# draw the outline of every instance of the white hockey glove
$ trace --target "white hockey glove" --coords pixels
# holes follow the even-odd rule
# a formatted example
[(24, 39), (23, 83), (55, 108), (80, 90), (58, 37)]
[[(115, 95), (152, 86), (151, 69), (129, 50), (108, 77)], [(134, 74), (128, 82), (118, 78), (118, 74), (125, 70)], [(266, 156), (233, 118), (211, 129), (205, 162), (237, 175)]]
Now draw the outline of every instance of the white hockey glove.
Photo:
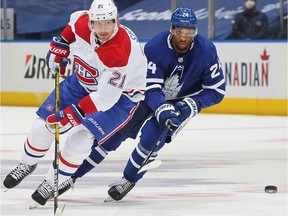
[(64, 75), (68, 61), (67, 57), (68, 57), (70, 53), (70, 49), (69, 44), (62, 42), (61, 37), (54, 37), (51, 43), (50, 44), (50, 48), (46, 56), (46, 63), (50, 72), (53, 74), (55, 74), (58, 69), (60, 73), (62, 75)]

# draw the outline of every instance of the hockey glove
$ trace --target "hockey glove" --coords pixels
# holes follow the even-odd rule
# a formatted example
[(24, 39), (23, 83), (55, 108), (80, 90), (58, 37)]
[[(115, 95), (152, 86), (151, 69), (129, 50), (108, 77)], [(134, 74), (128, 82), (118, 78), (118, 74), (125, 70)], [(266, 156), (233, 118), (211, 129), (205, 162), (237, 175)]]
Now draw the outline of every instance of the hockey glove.
[(175, 104), (175, 110), (180, 113), (179, 118), (180, 121), (182, 122), (188, 118), (192, 118), (193, 117), (197, 114), (198, 114), (198, 109), (195, 101), (192, 99), (188, 97), (186, 98), (183, 99), (183, 100), (176, 103)]
[(47, 117), (46, 122), (51, 125), (56, 124), (58, 121), (61, 125), (61, 126), (65, 127), (65, 125), (70, 124), (73, 126), (76, 126), (81, 124), (85, 117), (85, 115), (79, 106), (73, 104), (60, 111)]
[(70, 52), (70, 48), (68, 43), (64, 43), (66, 42), (60, 37), (53, 37), (53, 39), (51, 43), (50, 44), (50, 48), (46, 56), (46, 63), (50, 72), (53, 74), (54, 74), (59, 70), (60, 74), (64, 76), (65, 72), (68, 61), (67, 57), (69, 56)]
[(165, 104), (160, 105), (155, 112), (155, 115), (157, 120), (160, 124), (162, 126), (168, 127), (171, 129), (179, 126), (180, 122), (176, 113), (175, 110), (174, 106), (170, 104), (165, 103)]

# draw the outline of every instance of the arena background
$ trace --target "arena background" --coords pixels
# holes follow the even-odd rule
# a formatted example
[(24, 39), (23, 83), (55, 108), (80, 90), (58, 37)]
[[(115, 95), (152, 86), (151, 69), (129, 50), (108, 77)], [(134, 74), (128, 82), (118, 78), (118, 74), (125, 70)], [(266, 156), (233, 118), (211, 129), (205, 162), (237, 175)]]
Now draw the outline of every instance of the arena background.
[[(129, 27), (136, 33), (143, 45), (152, 37), (159, 32), (169, 28), (169, 19), (174, 7), (179, 6), (190, 7), (194, 9), (199, 20), (199, 33), (213, 40), (217, 48), (227, 83), (227, 95), (221, 104), (204, 110), (202, 112), (217, 113), (249, 114), (268, 115), (282, 115), (287, 116), (287, 38), (282, 38), (280, 33), (287, 30), (287, 0), (264, 0), (258, 1), (258, 6), (268, 17), (270, 31), (265, 40), (231, 40), (227, 39), (231, 31), (231, 21), (236, 13), (243, 9), (243, 0), (223, 0), (209, 1), (183, 0), (175, 1), (163, 0), (121, 1), (115, 1), (119, 8), (120, 18), (121, 23)], [(52, 37), (59, 34), (69, 19), (70, 14), (77, 10), (90, 8), (91, 0), (82, 1), (76, 0), (61, 2), (54, 0), (47, 1), (28, 0), (24, 2), (15, 0), (1, 1), (1, 106), (39, 106), (54, 87), (53, 77), (49, 74), (45, 65), (45, 57)], [(73, 72), (73, 60), (71, 57), (67, 70), (67, 76)], [(211, 16), (211, 2), (213, 2), (212, 6), (215, 16)]]

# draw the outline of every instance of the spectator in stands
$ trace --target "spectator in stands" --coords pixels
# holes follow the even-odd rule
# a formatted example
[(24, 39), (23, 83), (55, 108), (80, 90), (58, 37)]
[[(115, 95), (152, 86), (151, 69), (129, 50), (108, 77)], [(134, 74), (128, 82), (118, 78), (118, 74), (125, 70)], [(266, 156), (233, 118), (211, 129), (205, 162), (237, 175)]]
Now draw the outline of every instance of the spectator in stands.
[(260, 39), (267, 38), (268, 36), (268, 19), (266, 15), (256, 8), (257, 1), (255, 0), (244, 0), (244, 7), (246, 8), (242, 12), (237, 14), (232, 22), (232, 32), (230, 36), (227, 38), (234, 39)]

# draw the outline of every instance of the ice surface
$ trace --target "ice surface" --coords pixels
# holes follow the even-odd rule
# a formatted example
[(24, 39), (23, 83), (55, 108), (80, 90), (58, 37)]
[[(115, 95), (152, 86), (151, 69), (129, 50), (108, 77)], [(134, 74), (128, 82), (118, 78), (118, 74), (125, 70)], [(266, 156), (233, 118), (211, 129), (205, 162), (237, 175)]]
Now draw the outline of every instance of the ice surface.
[[(116, 152), (112, 152), (102, 164), (77, 182), (74, 189), (59, 197), (59, 206), (67, 205), (63, 215), (72, 216), (152, 216), (156, 215), (175, 216), (287, 216), (287, 117), (242, 115), (230, 115), (200, 114), (191, 121), (174, 141), (163, 148), (157, 159), (162, 159), (162, 164), (159, 168), (149, 171), (145, 177), (135, 187), (123, 201), (103, 203), (107, 196), (108, 184), (121, 179), (122, 171), (130, 153), (137, 144), (137, 140), (129, 140), (121, 146)], [(5, 176), (15, 167), (19, 160), (25, 139), (35, 117), (36, 108), (14, 107), (1, 107), (1, 189), (3, 190), (2, 182)], [(19, 186), (5, 193), (1, 192), (1, 215), (9, 216), (24, 215), (53, 215), (53, 200), (49, 201), (45, 206), (30, 210), (31, 195), (41, 182), (54, 155), (52, 146), (48, 153), (39, 163), (35, 172), (24, 180)], [(271, 184), (278, 186), (278, 194), (268, 194), (264, 192), (264, 187)], [(64, 143), (66, 136), (61, 136), (60, 145)]]

